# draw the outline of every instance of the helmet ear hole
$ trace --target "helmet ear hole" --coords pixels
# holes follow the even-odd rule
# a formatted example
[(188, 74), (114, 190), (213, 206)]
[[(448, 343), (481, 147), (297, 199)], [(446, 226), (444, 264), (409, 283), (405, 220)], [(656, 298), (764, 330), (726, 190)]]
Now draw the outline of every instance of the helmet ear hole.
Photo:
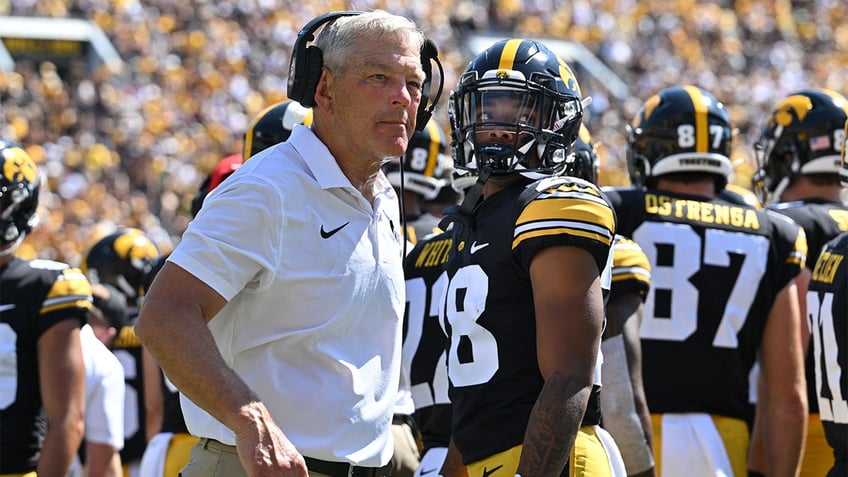
[(649, 159), (642, 155), (638, 155), (628, 162), (631, 182), (634, 186), (643, 187), (647, 185), (647, 180), (651, 175), (651, 164)]

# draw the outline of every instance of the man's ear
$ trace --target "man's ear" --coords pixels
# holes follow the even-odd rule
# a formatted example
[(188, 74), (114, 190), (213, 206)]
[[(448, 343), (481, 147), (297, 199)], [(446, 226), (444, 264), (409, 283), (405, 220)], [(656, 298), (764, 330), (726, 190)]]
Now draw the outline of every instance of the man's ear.
[(323, 67), (316, 89), (314, 98), (315, 102), (315, 107), (324, 110), (330, 110), (332, 103), (332, 95), (334, 78), (331, 71), (327, 68)]

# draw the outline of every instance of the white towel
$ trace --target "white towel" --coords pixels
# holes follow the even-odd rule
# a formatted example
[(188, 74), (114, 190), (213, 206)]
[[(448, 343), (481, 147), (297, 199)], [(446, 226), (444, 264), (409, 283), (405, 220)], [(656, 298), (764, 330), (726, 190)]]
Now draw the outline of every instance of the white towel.
[(141, 461), (139, 477), (162, 477), (164, 474), (165, 464), (170, 443), (173, 433), (163, 432), (155, 435), (147, 445)]

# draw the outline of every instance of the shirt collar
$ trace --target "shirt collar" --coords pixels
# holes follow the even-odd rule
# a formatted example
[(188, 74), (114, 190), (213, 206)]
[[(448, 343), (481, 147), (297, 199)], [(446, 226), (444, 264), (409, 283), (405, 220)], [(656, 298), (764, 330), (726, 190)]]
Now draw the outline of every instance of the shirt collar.
[(309, 127), (296, 124), (288, 141), (289, 141), (304, 160), (311, 173), (322, 189), (335, 188), (335, 187), (346, 188), (353, 187), (349, 180), (343, 173), (335, 159), (325, 145), (314, 133)]

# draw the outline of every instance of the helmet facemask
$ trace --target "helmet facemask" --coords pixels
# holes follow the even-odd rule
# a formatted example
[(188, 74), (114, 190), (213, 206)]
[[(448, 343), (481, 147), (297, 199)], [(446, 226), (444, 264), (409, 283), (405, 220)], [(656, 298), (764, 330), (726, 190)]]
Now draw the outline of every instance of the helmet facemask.
[(528, 80), (521, 72), (513, 70), (489, 70), (479, 79), (477, 71), (469, 71), (463, 75), (456, 90), (451, 97), (449, 111), (452, 127), (454, 160), (456, 168), (474, 171), (488, 167), (494, 177), (518, 173), (534, 178), (562, 173), (582, 119), (583, 107), (578, 97), (557, 92), (556, 79), (548, 74), (533, 72)]

